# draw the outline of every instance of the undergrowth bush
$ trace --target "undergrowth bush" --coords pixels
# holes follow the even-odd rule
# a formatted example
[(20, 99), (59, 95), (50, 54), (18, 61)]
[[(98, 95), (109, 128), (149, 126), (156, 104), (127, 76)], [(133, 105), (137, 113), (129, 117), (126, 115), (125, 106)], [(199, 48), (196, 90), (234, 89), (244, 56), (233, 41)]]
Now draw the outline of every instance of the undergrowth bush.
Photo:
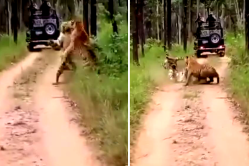
[(26, 49), (25, 35), (24, 33), (20, 33), (18, 36), (18, 42), (16, 45), (13, 40), (13, 36), (3, 35), (0, 36), (0, 71), (4, 69), (12, 63), (15, 63), (26, 55), (25, 53)]
[(125, 22), (119, 25), (119, 34), (113, 35), (111, 24), (104, 21), (97, 23), (101, 25), (101, 29), (98, 33), (97, 38), (94, 40), (100, 49), (96, 52), (99, 59), (98, 70), (95, 72), (85, 69), (79, 66), (74, 76), (70, 86), (70, 90), (73, 97), (79, 104), (82, 120), (82, 124), (86, 126), (90, 129), (91, 133), (95, 135), (101, 148), (104, 152), (104, 156), (107, 161), (107, 165), (112, 166), (125, 166), (128, 162), (128, 34), (127, 23)]
[[(249, 92), (249, 55), (246, 53), (245, 48), (245, 36), (242, 32), (241, 34), (238, 34), (236, 38), (231, 34), (227, 34), (226, 39), (227, 51), (227, 55), (231, 58), (230, 67), (230, 72), (231, 70), (228, 80), (228, 85), (230, 88), (231, 92), (234, 96), (236, 100), (240, 103), (242, 108), (245, 112), (247, 116), (248, 117), (249, 117), (249, 108), (248, 104)], [(249, 120), (248, 118), (246, 119)]]

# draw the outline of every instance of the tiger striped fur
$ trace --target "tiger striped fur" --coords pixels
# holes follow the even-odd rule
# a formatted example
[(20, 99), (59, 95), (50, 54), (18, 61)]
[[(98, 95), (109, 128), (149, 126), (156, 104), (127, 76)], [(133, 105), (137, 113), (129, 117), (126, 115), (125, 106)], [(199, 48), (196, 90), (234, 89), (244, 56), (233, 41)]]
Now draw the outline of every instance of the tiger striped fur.
[(198, 81), (205, 79), (207, 81), (207, 78), (211, 79), (207, 82), (209, 83), (213, 82), (215, 77), (216, 79), (217, 77), (217, 84), (219, 84), (219, 75), (216, 70), (215, 68), (208, 64), (202, 64), (198, 63), (196, 59), (194, 57), (190, 57), (186, 56), (185, 61), (186, 65), (186, 69), (185, 73), (186, 81), (185, 86), (187, 86), (189, 84), (191, 77), (195, 77), (199, 80)]

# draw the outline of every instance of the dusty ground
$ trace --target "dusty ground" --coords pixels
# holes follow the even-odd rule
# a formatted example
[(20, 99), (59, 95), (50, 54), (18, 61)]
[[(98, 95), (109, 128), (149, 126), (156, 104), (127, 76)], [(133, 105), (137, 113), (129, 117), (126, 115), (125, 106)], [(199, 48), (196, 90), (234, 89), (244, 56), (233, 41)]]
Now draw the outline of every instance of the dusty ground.
[[(228, 57), (220, 58), (221, 65), (217, 67), (220, 77), (220, 85), (191, 85), (185, 88), (182, 84), (176, 84), (166, 85), (159, 90), (153, 97), (153, 101), (149, 104), (148, 113), (144, 119), (139, 137), (135, 148), (133, 165), (136, 166), (249, 166), (249, 144), (246, 134), (242, 132), (243, 126), (235, 118), (237, 113), (228, 98), (223, 84), (223, 80), (226, 74), (225, 72), (227, 67)], [(201, 59), (202, 63), (205, 63), (205, 60)]]
[(74, 109), (70, 105), (60, 87), (52, 85), (54, 81), (57, 68), (59, 64), (59, 57), (56, 52), (49, 50), (43, 50), (43, 52), (31, 53), (26, 59), (0, 74), (0, 161), (0, 166), (7, 166), (80, 166), (84, 165), (91, 166), (100, 166), (101, 164), (95, 155), (95, 151), (80, 134), (81, 134), (77, 124), (72, 121)]

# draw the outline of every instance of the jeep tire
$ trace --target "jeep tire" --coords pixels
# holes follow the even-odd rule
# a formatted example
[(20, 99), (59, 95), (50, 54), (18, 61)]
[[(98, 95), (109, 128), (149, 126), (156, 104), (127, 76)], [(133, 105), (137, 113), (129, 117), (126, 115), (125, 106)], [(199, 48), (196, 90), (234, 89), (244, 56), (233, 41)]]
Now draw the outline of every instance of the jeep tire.
[(34, 46), (36, 46), (32, 43), (30, 43), (27, 45), (27, 49), (31, 52), (35, 51), (34, 50)]
[(44, 31), (47, 35), (51, 36), (55, 35), (56, 31), (56, 29), (55, 25), (54, 25), (50, 23), (46, 24), (44, 27)]
[(219, 34), (215, 33), (214, 33), (212, 34), (211, 34), (209, 39), (212, 44), (216, 44), (220, 42), (221, 38)]
[(197, 50), (196, 52), (196, 56), (197, 58), (201, 58), (201, 54), (202, 52)]

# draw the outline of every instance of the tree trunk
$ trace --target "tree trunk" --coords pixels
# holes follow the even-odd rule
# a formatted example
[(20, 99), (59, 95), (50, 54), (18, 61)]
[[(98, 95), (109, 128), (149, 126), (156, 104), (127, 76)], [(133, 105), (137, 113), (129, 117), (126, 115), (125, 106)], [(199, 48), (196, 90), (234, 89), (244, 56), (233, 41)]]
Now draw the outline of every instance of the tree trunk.
[(145, 55), (144, 51), (145, 37), (144, 22), (144, 0), (141, 0), (142, 4), (141, 5), (141, 21), (142, 25), (141, 29), (142, 41), (141, 46), (142, 44), (142, 55), (144, 56)]
[(224, 17), (225, 13), (224, 6), (222, 3), (221, 7), (222, 5), (222, 11), (220, 19), (221, 21), (221, 25), (223, 28), (224, 30)]
[(199, 3), (200, 0), (197, 0), (197, 8), (196, 6), (197, 10), (197, 15), (198, 15), (200, 11), (199, 10), (200, 1)]
[(19, 17), (20, 29), (21, 31), (23, 28), (23, 19), (22, 6), (23, 1), (21, 0), (19, 0), (19, 11), (20, 9), (19, 13)]
[(12, 31), (11, 26), (12, 28), (11, 21), (12, 15), (10, 1), (7, 0), (7, 4), (8, 14), (8, 26), (9, 24), (8, 29), (9, 37), (12, 33)]
[(180, 45), (182, 43), (181, 38), (182, 40), (182, 33), (180, 32), (182, 32), (181, 17), (182, 10), (181, 9), (181, 2), (179, 0), (178, 4), (179, 3), (178, 7), (179, 5), (178, 10), (179, 10), (178, 17), (178, 41)]
[(243, 13), (242, 17), (243, 19), (242, 18), (244, 24), (245, 22), (245, 10), (246, 0), (244, 0), (243, 3)]
[(145, 0), (138, 0), (138, 6), (137, 4), (138, 8), (138, 18), (137, 18), (139, 22), (139, 29), (140, 33), (138, 34), (140, 34), (141, 46), (142, 56), (144, 56), (144, 46), (145, 42), (144, 29), (144, 16), (143, 9), (144, 3), (143, 1)]
[(246, 46), (245, 47), (248, 53), (249, 51), (249, 1), (247, 0), (245, 2), (245, 38), (246, 42), (245, 40)]
[(159, 38), (159, 0), (157, 0), (156, 9), (156, 21), (157, 29), (156, 27), (157, 31), (157, 40), (161, 40)]
[[(231, 19), (229, 19), (229, 32), (232, 28), (232, 26)], [(229, 9), (231, 9), (232, 5), (232, 0), (229, 0)], [(232, 15), (228, 16), (231, 17), (231, 16)]]
[(163, 0), (159, 0), (159, 14), (158, 18), (159, 26), (159, 40), (162, 41), (163, 35), (162, 31), (163, 32), (162, 30), (163, 28), (162, 19), (162, 12), (163, 14), (162, 9), (162, 4), (163, 6), (162, 1)]
[(167, 13), (166, 6), (166, 2), (168, 1), (164, 0), (164, 6), (163, 4), (164, 14), (164, 51), (166, 51), (166, 46), (167, 48), (166, 44), (167, 46), (167, 15), (166, 11)]
[(91, 35), (97, 36), (97, 11), (96, 4), (97, 6), (96, 1), (97, 0), (91, 0)]
[(18, 23), (19, 19), (18, 21), (17, 5), (17, 0), (13, 0), (12, 5), (12, 12), (13, 14), (12, 19), (13, 31), (13, 35), (14, 41), (17, 45), (17, 39), (18, 35), (17, 37), (18, 33)]
[(69, 3), (67, 7), (68, 7), (68, 11), (70, 12), (70, 16), (69, 19), (72, 19), (75, 15), (75, 6), (74, 2), (70, 2), (72, 3)]
[(241, 27), (242, 23), (241, 22), (240, 14), (238, 1), (236, 0), (234, 2), (235, 5), (234, 6), (236, 14), (237, 22), (239, 27)]
[(109, 0), (108, 4), (108, 8), (110, 9), (108, 9), (110, 13), (110, 18), (112, 22), (113, 30), (114, 33), (118, 33), (118, 30), (117, 23), (114, 17), (115, 12), (114, 7), (114, 0)]
[(234, 14), (231, 9), (231, 8), (228, 7), (226, 3), (224, 3), (225, 9), (228, 11), (232, 25), (235, 38), (236, 36), (237, 38), (237, 25), (236, 18), (235, 20), (233, 16)]
[[(183, 12), (184, 10), (183, 17), (183, 27), (187, 27), (187, 12), (188, 4), (188, 0), (183, 0), (183, 10), (184, 8)], [(188, 32), (187, 28), (184, 28), (183, 34), (184, 32), (183, 36), (184, 34), (183, 39), (184, 39), (183, 42), (183, 46), (185, 53), (187, 50), (187, 44)]]
[(171, 50), (171, 0), (167, 0), (167, 33), (168, 41), (167, 39), (168, 43), (168, 49)]
[(88, 11), (88, 0), (84, 0), (83, 3), (83, 20), (86, 32), (87, 32), (88, 35), (89, 33), (89, 26)]
[(131, 9), (132, 29), (133, 45), (133, 62), (137, 65), (139, 65), (138, 50), (138, 37), (137, 26), (137, 22), (138, 20), (136, 18), (137, 14), (136, 9), (136, 4), (135, 0), (132, 0), (131, 3)]
[(193, 5), (192, 0), (189, 0), (190, 4), (189, 2), (188, 8), (188, 12), (189, 10), (188, 15), (189, 13), (188, 18), (188, 36), (190, 41), (192, 41), (192, 26), (191, 22), (192, 18), (192, 7)]

